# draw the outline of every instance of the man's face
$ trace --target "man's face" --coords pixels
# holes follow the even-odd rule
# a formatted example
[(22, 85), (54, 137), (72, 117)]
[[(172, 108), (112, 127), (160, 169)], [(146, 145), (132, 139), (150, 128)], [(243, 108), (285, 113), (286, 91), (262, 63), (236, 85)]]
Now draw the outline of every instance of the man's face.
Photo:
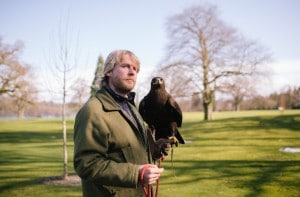
[(119, 64), (115, 66), (113, 70), (107, 73), (107, 76), (109, 76), (109, 86), (117, 93), (124, 96), (127, 94), (135, 87), (137, 75), (137, 65), (135, 61), (128, 55), (126, 54), (127, 55), (123, 55), (123, 56), (120, 63)]

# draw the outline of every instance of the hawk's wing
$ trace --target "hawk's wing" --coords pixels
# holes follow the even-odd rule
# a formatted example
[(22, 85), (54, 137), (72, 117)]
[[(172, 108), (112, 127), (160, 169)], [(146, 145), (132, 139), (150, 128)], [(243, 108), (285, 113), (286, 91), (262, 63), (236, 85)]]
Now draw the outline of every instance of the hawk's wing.
[(148, 110), (149, 106), (147, 104), (147, 97), (144, 97), (141, 101), (139, 105), (139, 112), (144, 120), (146, 122), (150, 125), (152, 123), (151, 119), (151, 115), (149, 113), (149, 108)]
[(146, 98), (142, 99), (139, 105), (139, 110), (138, 108), (139, 112), (143, 118), (144, 120), (145, 118), (146, 113), (145, 104), (145, 99)]
[(170, 111), (170, 115), (173, 117), (176, 122), (178, 127), (181, 127), (182, 123), (182, 112), (180, 107), (176, 101), (175, 101), (171, 95), (169, 95), (168, 102), (167, 104)]

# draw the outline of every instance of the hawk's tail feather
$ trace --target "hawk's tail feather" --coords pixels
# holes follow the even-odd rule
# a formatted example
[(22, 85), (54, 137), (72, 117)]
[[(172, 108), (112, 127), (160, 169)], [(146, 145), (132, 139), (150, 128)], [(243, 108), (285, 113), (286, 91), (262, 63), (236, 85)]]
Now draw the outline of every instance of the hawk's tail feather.
[(185, 144), (185, 142), (183, 138), (177, 129), (175, 136), (178, 140), (180, 142), (178, 143)]

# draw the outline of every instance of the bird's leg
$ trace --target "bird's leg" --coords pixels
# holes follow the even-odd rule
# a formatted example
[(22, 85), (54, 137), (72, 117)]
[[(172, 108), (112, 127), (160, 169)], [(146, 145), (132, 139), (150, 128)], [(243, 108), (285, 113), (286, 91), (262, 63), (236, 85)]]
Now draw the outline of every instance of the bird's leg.
[(179, 142), (177, 138), (176, 139), (175, 135), (177, 131), (177, 123), (175, 122), (171, 122), (170, 125), (169, 130), (170, 128), (171, 136), (172, 137), (169, 137), (170, 142), (171, 140), (171, 145), (175, 144), (176, 147), (178, 147)]
[(178, 146), (179, 141), (178, 140), (175, 136), (176, 135), (171, 135), (173, 136), (169, 137), (170, 143), (173, 148), (173, 146), (174, 144), (177, 148)]
[(154, 126), (155, 125), (151, 125), (150, 127), (153, 138), (156, 139), (155, 134), (156, 136), (156, 130)]
[(170, 137), (169, 138), (171, 146), (171, 159), (172, 169), (174, 177), (176, 177), (174, 167), (174, 161), (173, 156), (174, 152), (173, 154), (174, 150), (173, 146), (174, 144), (177, 148), (178, 144), (178, 140), (177, 139), (174, 135)]

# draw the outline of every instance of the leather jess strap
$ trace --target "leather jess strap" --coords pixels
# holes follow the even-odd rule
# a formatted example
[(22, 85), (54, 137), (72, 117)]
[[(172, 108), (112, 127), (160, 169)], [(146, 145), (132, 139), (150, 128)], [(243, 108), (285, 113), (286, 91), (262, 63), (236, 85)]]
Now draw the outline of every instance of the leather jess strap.
[[(153, 168), (152, 165), (148, 164), (150, 165), (145, 165), (142, 170), (141, 173), (140, 179), (142, 184), (143, 189), (145, 196), (146, 197), (154, 197), (154, 196), (151, 189), (151, 185), (149, 184), (148, 183), (147, 188), (144, 184), (144, 175), (146, 170), (150, 168)], [(158, 191), (159, 181), (159, 177), (156, 181), (156, 186), (155, 197), (158, 197)], [(158, 163), (158, 167), (160, 167), (161, 160), (159, 160)]]

